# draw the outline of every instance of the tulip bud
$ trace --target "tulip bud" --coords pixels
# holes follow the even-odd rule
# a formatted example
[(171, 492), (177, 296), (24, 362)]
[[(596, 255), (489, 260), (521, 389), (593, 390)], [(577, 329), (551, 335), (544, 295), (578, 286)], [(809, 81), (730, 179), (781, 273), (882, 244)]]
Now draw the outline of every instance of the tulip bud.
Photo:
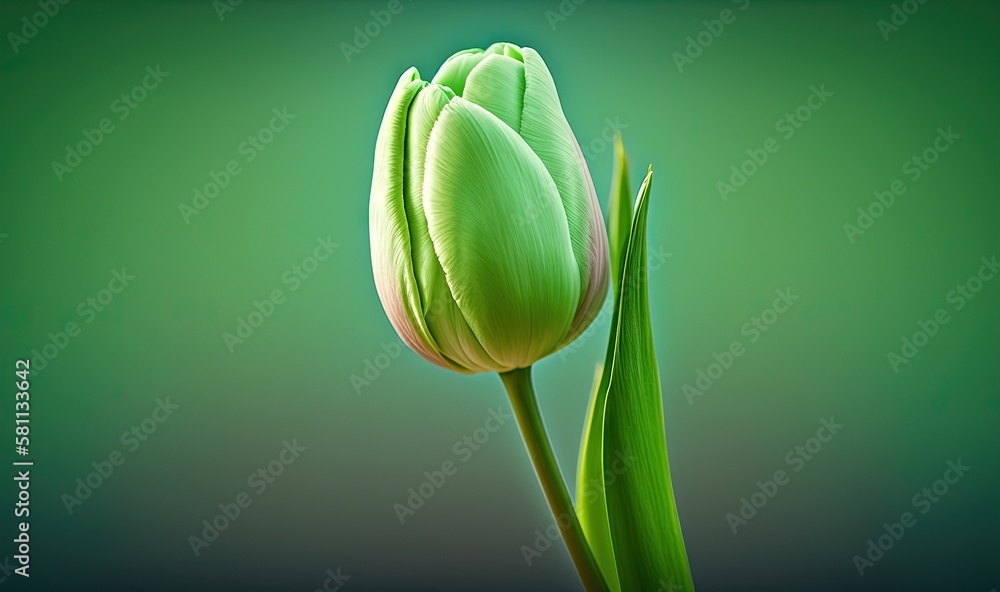
[(383, 306), (399, 337), (426, 360), (459, 372), (508, 371), (529, 366), (573, 341), (595, 318), (607, 294), (609, 253), (604, 223), (587, 164), (563, 113), (552, 77), (535, 50), (498, 42), (486, 50), (465, 50), (449, 58), (430, 82), (423, 81), (414, 67), (403, 73), (392, 94), (377, 138), (370, 206), (370, 236), (375, 283)]

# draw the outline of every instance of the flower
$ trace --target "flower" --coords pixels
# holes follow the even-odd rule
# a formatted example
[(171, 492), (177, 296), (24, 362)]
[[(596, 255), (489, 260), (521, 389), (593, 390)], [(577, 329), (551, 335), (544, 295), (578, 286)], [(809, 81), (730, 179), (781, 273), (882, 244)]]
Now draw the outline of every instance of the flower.
[(588, 167), (562, 110), (550, 71), (535, 50), (498, 42), (486, 50), (474, 49), (457, 52), (443, 64), (430, 83), (421, 79), (415, 67), (404, 72), (389, 100), (376, 143), (370, 206), (370, 236), (375, 285), (388, 318), (403, 341), (428, 361), (459, 372), (508, 371), (529, 366), (573, 341), (591, 323), (605, 300), (608, 281), (608, 245), (604, 223)]

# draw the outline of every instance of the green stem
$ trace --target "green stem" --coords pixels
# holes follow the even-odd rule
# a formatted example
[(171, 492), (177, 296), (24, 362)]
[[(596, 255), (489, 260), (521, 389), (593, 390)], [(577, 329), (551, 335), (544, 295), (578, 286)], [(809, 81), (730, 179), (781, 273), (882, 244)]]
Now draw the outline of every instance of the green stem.
[(527, 449), (549, 504), (579, 575), (587, 592), (608, 592), (609, 588), (586, 539), (551, 447), (540, 413), (531, 379), (531, 366), (500, 374), (508, 394)]

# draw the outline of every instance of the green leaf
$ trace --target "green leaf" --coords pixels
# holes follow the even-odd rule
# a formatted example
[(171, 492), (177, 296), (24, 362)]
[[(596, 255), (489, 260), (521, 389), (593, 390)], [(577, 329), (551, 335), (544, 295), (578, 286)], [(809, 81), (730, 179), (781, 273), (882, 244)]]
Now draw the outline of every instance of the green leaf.
[(609, 201), (609, 241), (612, 277), (614, 282), (614, 288), (617, 294), (622, 253), (630, 233), (633, 211), (632, 197), (628, 175), (628, 164), (621, 136), (615, 135), (614, 162), (612, 176), (612, 183)]
[(603, 462), (603, 439), (605, 404), (607, 389), (606, 373), (602, 372), (603, 366), (599, 363), (596, 368), (594, 389), (591, 395), (586, 418), (578, 469), (576, 506), (578, 517), (588, 542), (602, 572), (611, 590), (616, 592), (620, 591), (608, 517), (605, 490)]
[[(610, 529), (605, 492), (604, 469), (604, 438), (605, 404), (610, 374), (602, 371), (607, 365), (597, 364), (594, 388), (589, 402), (579, 460), (576, 501), (578, 516), (593, 552), (610, 587), (616, 591), (620, 590)], [(629, 187), (627, 162), (620, 134), (616, 135), (614, 164), (609, 205), (609, 242), (614, 294), (614, 311), (618, 309), (620, 259), (630, 233), (632, 213), (632, 195)], [(606, 361), (611, 362), (610, 355)]]
[(611, 334), (602, 383), (607, 383), (604, 405), (603, 463), (610, 478), (605, 490), (608, 521), (619, 583), (622, 590), (694, 590), (669, 473), (659, 375), (654, 348), (648, 301), (646, 227), (652, 172), (651, 167), (639, 191), (628, 239), (622, 257)]

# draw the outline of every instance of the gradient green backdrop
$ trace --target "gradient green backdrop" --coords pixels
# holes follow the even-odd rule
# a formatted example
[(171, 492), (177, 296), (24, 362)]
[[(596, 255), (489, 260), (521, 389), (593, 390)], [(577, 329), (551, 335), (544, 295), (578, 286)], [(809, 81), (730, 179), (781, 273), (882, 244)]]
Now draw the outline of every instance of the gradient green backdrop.
[[(9, 374), (0, 406), (3, 433), (13, 435), (13, 364), (75, 320), (83, 328), (32, 380), (31, 581), (0, 571), (0, 589), (316, 590), (331, 570), (349, 576), (342, 590), (576, 590), (580, 584), (561, 541), (528, 566), (522, 553), (552, 521), (514, 424), (496, 433), (403, 525), (393, 509), (436, 468), (506, 400), (496, 376), (465, 377), (436, 368), (406, 349), (357, 393), (351, 381), (397, 340), (374, 291), (368, 248), (367, 203), (376, 130), (398, 74), (413, 64), (428, 78), (452, 51), (506, 40), (538, 49), (548, 63), (605, 205), (611, 165), (609, 121), (621, 128), (636, 173), (652, 162), (657, 172), (650, 212), (651, 298), (672, 472), (698, 590), (989, 590), (1000, 587), (997, 493), (1000, 404), (1000, 279), (990, 282), (896, 373), (886, 357), (939, 308), (953, 310), (945, 295), (999, 250), (997, 173), (999, 39), (995, 4), (928, 0), (886, 41), (876, 22), (892, 16), (893, 2), (704, 2), (583, 2), (563, 21), (558, 2), (407, 2), (349, 62), (342, 51), (388, 2), (244, 2), (220, 18), (211, 1), (104, 3), (73, 0), (16, 50), (4, 46), (0, 60), (0, 367)], [(565, 475), (572, 480), (593, 365), (603, 355), (608, 327), (604, 317), (579, 347), (537, 365), (540, 401)], [(973, 468), (861, 578), (852, 560), (957, 458)], [(766, 479), (831, 416), (846, 426), (735, 536), (725, 518)], [(277, 458), (283, 440), (307, 448), (197, 559), (187, 540), (248, 486), (247, 475)], [(167, 397), (179, 407), (85, 502), (69, 515), (62, 496), (121, 444), (120, 436)], [(748, 351), (690, 405), (681, 390), (736, 338)], [(276, 288), (288, 297), (246, 342), (229, 351), (222, 337)], [(909, 189), (853, 244), (842, 229), (897, 178)], [(243, 166), (227, 187), (187, 224), (178, 209), (233, 158)], [(787, 287), (801, 299), (752, 345), (739, 329)], [(781, 148), (725, 201), (715, 186), (771, 136)], [(914, 183), (900, 169), (949, 125), (962, 137)], [(60, 182), (51, 166), (107, 116), (116, 127)], [(775, 121), (804, 103), (815, 84), (835, 93), (789, 140), (775, 131)], [(736, 18), (681, 72), (673, 58), (725, 8)], [(156, 65), (169, 75), (122, 121), (111, 105)], [(340, 245), (294, 292), (281, 278), (325, 237)], [(296, 116), (251, 163), (237, 146), (268, 124), (276, 107)], [(87, 324), (77, 307), (99, 293), (122, 266), (136, 278)], [(33, 2), (3, 2), (0, 33), (18, 33), (39, 7)], [(13, 538), (13, 469), (3, 480), (2, 540)]]

